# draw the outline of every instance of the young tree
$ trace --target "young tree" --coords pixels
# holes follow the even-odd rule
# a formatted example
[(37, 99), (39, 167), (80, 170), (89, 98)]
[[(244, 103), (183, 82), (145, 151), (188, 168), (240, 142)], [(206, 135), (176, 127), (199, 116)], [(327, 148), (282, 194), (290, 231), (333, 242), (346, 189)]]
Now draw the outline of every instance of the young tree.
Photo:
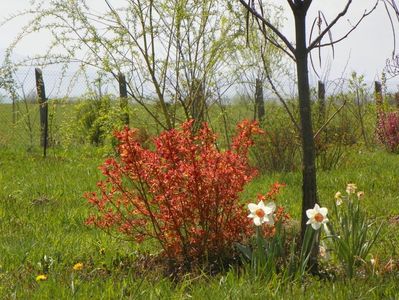
[[(323, 43), (323, 38), (330, 33), (331, 30), (342, 17), (346, 15), (353, 0), (347, 0), (343, 9), (331, 22), (327, 23), (324, 29), (308, 44), (307, 41), (312, 38), (312, 34), (308, 37), (306, 24), (308, 11), (313, 1), (311, 0), (286, 0), (293, 14), (295, 25), (295, 43), (290, 42), (286, 36), (272, 23), (265, 17), (266, 5), (263, 1), (247, 0), (238, 0), (250, 15), (252, 15), (258, 22), (258, 27), (262, 32), (265, 40), (281, 50), (295, 62), (297, 75), (297, 87), (300, 115), (300, 128), (302, 144), (303, 158), (303, 168), (302, 173), (303, 177), (302, 186), (302, 205), (301, 228), (301, 236), (303, 237), (305, 232), (307, 219), (306, 210), (312, 208), (318, 202), (317, 195), (315, 156), (315, 145), (312, 125), (308, 62), (310, 52), (314, 49), (333, 45), (346, 38), (361, 22), (366, 17), (376, 8), (378, 1), (370, 11), (366, 11), (348, 32), (338, 39)], [(313, 255), (310, 264), (313, 272), (317, 272), (317, 255)], [(319, 17), (319, 23), (323, 19)], [(313, 248), (314, 254), (316, 247)]]
[(206, 114), (206, 104), (211, 103), (216, 97), (213, 88), (219, 81), (223, 81), (223, 74), (229, 66), (228, 56), (234, 49), (235, 40), (241, 33), (234, 32), (229, 17), (221, 13), (224, 4), (214, 0), (197, 1), (193, 0), (125, 0), (113, 1), (107, 0), (95, 1), (95, 10), (93, 6), (94, 1), (86, 0), (62, 1), (33, 0), (34, 6), (10, 18), (23, 17), (28, 21), (20, 36), (16, 38), (16, 43), (28, 34), (40, 30), (48, 30), (52, 37), (50, 47), (45, 55), (36, 56), (28, 59), (30, 64), (42, 65), (62, 63), (69, 66), (71, 62), (77, 63), (85, 72), (89, 67), (117, 80), (120, 72), (126, 75), (128, 97), (143, 107), (159, 129), (171, 129), (182, 120), (197, 117), (203, 119)]

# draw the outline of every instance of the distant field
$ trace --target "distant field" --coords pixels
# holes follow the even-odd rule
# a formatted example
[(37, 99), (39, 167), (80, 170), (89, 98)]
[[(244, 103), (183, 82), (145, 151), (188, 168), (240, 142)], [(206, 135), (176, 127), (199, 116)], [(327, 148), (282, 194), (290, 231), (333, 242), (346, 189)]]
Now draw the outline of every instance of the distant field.
[[(40, 147), (40, 130), (39, 107), (37, 103), (30, 103), (18, 102), (13, 113), (13, 108), (12, 104), (0, 103), (0, 121), (2, 125), (0, 127), (0, 145), (11, 145), (28, 149)], [(53, 101), (49, 100), (49, 131), (50, 137), (54, 138), (59, 145), (65, 146), (69, 126), (78, 120), (77, 110), (78, 102)], [(253, 117), (252, 106), (239, 104), (226, 106), (224, 113), (216, 104), (210, 106), (208, 118), (211, 122), (212, 128), (225, 139), (225, 126), (230, 131), (234, 129), (236, 123), (240, 120)], [(144, 128), (151, 134), (157, 134), (163, 130), (149, 115), (142, 106), (135, 104), (129, 106), (130, 124), (131, 127)], [(155, 115), (159, 114), (159, 107), (151, 104), (147, 106)], [(177, 111), (176, 121), (180, 121), (184, 119), (181, 111)], [(118, 101), (114, 101), (112, 105), (119, 105)]]

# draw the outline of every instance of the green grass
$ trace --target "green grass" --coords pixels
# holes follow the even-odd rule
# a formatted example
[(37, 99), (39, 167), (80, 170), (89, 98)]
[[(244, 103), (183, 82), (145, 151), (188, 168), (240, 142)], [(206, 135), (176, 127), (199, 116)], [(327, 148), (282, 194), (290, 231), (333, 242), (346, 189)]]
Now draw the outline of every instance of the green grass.
[[(155, 253), (159, 250), (155, 244), (138, 245), (111, 237), (100, 230), (86, 226), (84, 222), (89, 213), (89, 207), (83, 197), (83, 192), (96, 190), (96, 183), (101, 177), (98, 167), (104, 159), (107, 149), (75, 144), (62, 148), (58, 146), (49, 149), (47, 158), (43, 160), (39, 142), (38, 114), (35, 105), (28, 106), (29, 115), (33, 123), (32, 142), (27, 125), (27, 113), (21, 114), (16, 124), (12, 123), (11, 105), (1, 104), (0, 109), (0, 118), (3, 122), (0, 132), (0, 299), (196, 299), (399, 299), (399, 270), (386, 274), (374, 274), (364, 271), (351, 280), (339, 275), (333, 280), (322, 280), (310, 276), (301, 281), (288, 282), (276, 275), (269, 283), (233, 270), (214, 276), (198, 273), (188, 275), (176, 284), (155, 268), (143, 266), (141, 253), (147, 251)], [(388, 221), (391, 216), (399, 216), (399, 156), (380, 150), (355, 146), (346, 149), (338, 168), (327, 171), (319, 171), (317, 179), (320, 204), (331, 208), (336, 191), (344, 192), (347, 183), (354, 182), (365, 192), (364, 205), (370, 216), (375, 216), (378, 223), (385, 222), (381, 235), (371, 254), (379, 259), (381, 268), (391, 258), (399, 263), (399, 225)], [(296, 172), (263, 174), (252, 181), (241, 195), (242, 201), (253, 202), (258, 194), (267, 192), (271, 184), (276, 181), (287, 183), (278, 198), (278, 204), (284, 205), (295, 221), (300, 218), (302, 173)], [(225, 148), (228, 138), (222, 134), (224, 126), (231, 132), (236, 122), (245, 117), (252, 117), (252, 112), (243, 104), (227, 105), (225, 119), (218, 107), (210, 108), (211, 127), (219, 134), (221, 141), (220, 147)], [(51, 108), (55, 117), (52, 134), (62, 144), (67, 133), (65, 125), (73, 118), (74, 106), (69, 104), (57, 104)], [(152, 134), (161, 130), (154, 122), (149, 122), (143, 110), (137, 107), (131, 107), (131, 126), (144, 127)], [(45, 255), (54, 260), (48, 272), (48, 281), (36, 282), (36, 276), (43, 273), (43, 266), (39, 265)], [(275, 113), (273, 117), (284, 112), (271, 103), (267, 108)], [(73, 271), (73, 264), (83, 262), (85, 268), (81, 271)], [(338, 263), (324, 263), (325, 268), (337, 268)]]
[[(9, 147), (0, 147), (0, 298), (35, 299), (117, 299), (122, 298), (141, 299), (226, 299), (290, 299), (294, 297), (302, 299), (399, 299), (398, 272), (385, 276), (358, 277), (350, 282), (341, 277), (333, 281), (323, 281), (309, 277), (303, 282), (286, 283), (279, 277), (270, 282), (254, 281), (248, 275), (238, 275), (233, 271), (213, 277), (205, 275), (192, 277), (175, 284), (153, 270), (138, 272), (134, 263), (138, 255), (136, 251), (144, 248), (111, 237), (99, 230), (85, 226), (84, 221), (89, 212), (86, 202), (82, 196), (84, 192), (94, 190), (96, 182), (101, 176), (97, 168), (103, 159), (96, 149), (90, 147), (78, 148), (68, 154), (52, 149), (48, 158), (44, 160), (38, 151), (28, 152)], [(399, 215), (399, 188), (398, 181), (399, 160), (397, 156), (380, 151), (353, 150), (339, 169), (327, 172), (318, 172), (319, 195), (322, 205), (331, 206), (336, 190), (344, 191), (347, 182), (355, 182), (366, 194), (364, 204), (371, 215), (386, 223), (380, 240), (371, 253), (385, 262), (390, 258), (398, 259), (399, 237), (397, 233), (398, 225), (388, 225), (388, 216)], [(242, 196), (243, 201), (253, 201), (257, 194), (268, 190), (269, 185), (276, 180), (287, 183), (278, 201), (285, 206), (295, 220), (299, 217), (301, 193), (301, 173), (281, 173), (259, 176), (247, 188)], [(38, 264), (45, 255), (54, 259), (46, 281), (36, 283), (35, 278), (44, 271)], [(81, 272), (73, 271), (72, 266), (78, 262), (83, 262), (85, 266)]]

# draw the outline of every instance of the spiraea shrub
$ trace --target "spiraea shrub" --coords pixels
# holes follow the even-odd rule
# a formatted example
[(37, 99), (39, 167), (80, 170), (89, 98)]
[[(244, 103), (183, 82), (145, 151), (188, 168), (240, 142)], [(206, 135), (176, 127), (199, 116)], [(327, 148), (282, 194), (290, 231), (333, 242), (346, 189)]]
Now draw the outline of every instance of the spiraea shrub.
[(231, 150), (221, 151), (216, 147), (216, 136), (205, 123), (199, 131), (193, 131), (193, 121), (187, 121), (179, 128), (166, 131), (154, 138), (152, 147), (143, 147), (139, 141), (137, 130), (126, 128), (115, 135), (119, 142), (117, 157), (107, 159), (101, 167), (105, 179), (98, 183), (99, 192), (86, 193), (86, 197), (91, 205), (93, 213), (86, 222), (109, 231), (116, 230), (138, 243), (151, 239), (156, 240), (162, 249), (166, 259), (171, 262), (190, 266), (194, 263), (201, 263), (222, 260), (231, 256), (234, 243), (240, 242), (250, 234), (252, 226), (245, 207), (239, 200), (239, 195), (245, 184), (255, 176), (256, 170), (249, 165), (248, 152), (253, 143), (252, 136), (261, 132), (257, 124), (246, 121), (239, 124), (233, 141)]

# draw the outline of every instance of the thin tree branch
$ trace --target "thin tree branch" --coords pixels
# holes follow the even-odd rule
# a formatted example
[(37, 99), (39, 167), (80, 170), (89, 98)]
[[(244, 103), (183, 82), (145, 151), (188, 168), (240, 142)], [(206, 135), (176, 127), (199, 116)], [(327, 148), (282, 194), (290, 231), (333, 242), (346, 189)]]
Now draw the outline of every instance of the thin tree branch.
[(239, 0), (242, 5), (254, 16), (261, 21), (278, 36), (291, 52), (295, 55), (296, 50), (293, 45), (289, 42), (285, 35), (284, 35), (272, 24), (268, 21), (252, 7), (244, 0)]
[(389, 10), (386, 2), (385, 1), (383, 2), (388, 16), (389, 18), (392, 31), (393, 41), (393, 51), (392, 56), (394, 57), (396, 46), (396, 37), (394, 24)]
[(340, 38), (336, 40), (323, 44), (317, 45), (316, 44), (314, 48), (320, 48), (328, 46), (332, 46), (340, 42), (345, 39), (358, 27), (365, 17), (369, 16), (376, 8), (378, 2), (376, 2), (375, 6), (369, 11), (365, 11), (365, 12), (355, 25), (344, 35)]
[(311, 4), (312, 4), (312, 0), (304, 0), (303, 2), (305, 6), (305, 10), (308, 10)]
[(292, 11), (296, 10), (295, 9), (295, 6), (293, 2), (291, 1), (293, 0), (287, 0), (288, 3)]
[[(269, 37), (267, 33), (264, 29), (259, 22), (259, 19), (256, 20), (259, 28), (266, 41), (270, 42), (272, 44), (277, 48), (281, 50), (287, 55), (295, 62), (296, 60), (295, 56), (284, 48), (282, 45), (273, 39)], [(261, 23), (265, 26), (266, 26), (263, 22)]]
[(307, 51), (309, 52), (314, 48), (320, 43), (322, 39), (340, 19), (346, 14), (352, 2), (352, 0), (348, 0), (348, 1), (343, 11), (340, 12), (335, 18), (322, 32), (308, 47)]
[(298, 131), (299, 132), (301, 132), (301, 129), (295, 118), (289, 108), (286, 102), (279, 92), (275, 86), (270, 74), (267, 64), (263, 55), (262, 56), (262, 60), (264, 65), (265, 73), (267, 79), (273, 91), (283, 105), (289, 116), (292, 122)]
[(316, 139), (316, 138), (333, 119), (342, 109), (346, 104), (346, 100), (344, 100), (344, 102), (334, 113), (322, 126), (318, 129), (314, 136), (314, 139)]

